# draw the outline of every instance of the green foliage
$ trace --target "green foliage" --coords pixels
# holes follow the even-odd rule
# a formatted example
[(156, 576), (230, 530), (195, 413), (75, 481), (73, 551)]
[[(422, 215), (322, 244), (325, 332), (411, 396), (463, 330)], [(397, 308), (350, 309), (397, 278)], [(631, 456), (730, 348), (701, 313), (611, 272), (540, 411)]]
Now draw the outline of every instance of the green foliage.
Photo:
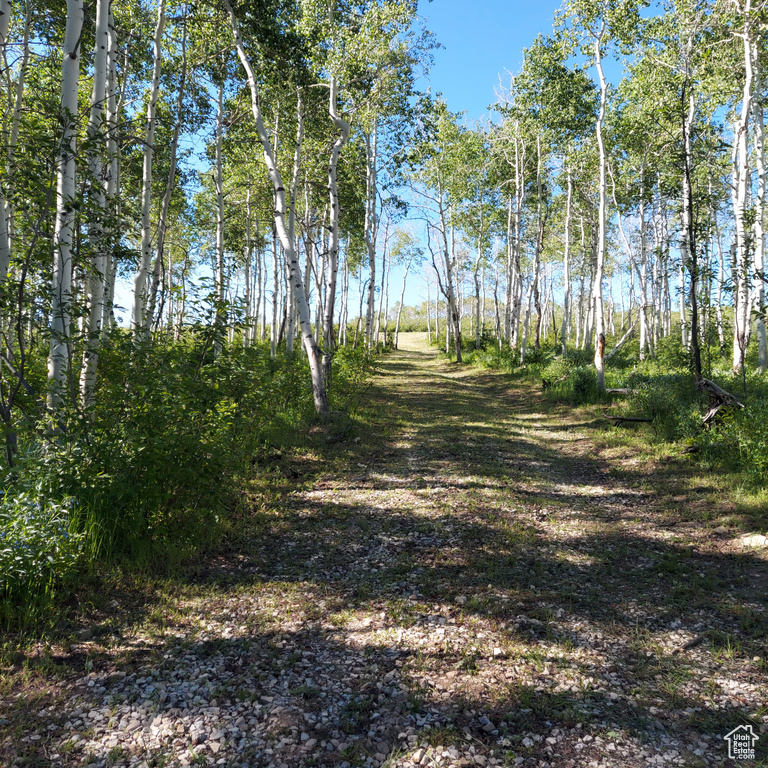
[(649, 376), (641, 374), (634, 374), (629, 377), (626, 383), (631, 392), (625, 407), (627, 414), (651, 418), (654, 432), (658, 439), (669, 441), (692, 437), (700, 423), (700, 407), (691, 375), (686, 372)]
[[(125, 562), (157, 573), (174, 569), (198, 549), (214, 542), (224, 528), (221, 524), (237, 504), (242, 480), (251, 470), (251, 463), (267, 445), (282, 445), (315, 416), (308, 366), (304, 354), (270, 356), (268, 346), (226, 346), (218, 356), (213, 355), (211, 330), (200, 328), (177, 342), (156, 341), (136, 350), (123, 331), (113, 333), (100, 358), (100, 386), (92, 413), (63, 436), (41, 448), (40, 442), (23, 435), (18, 466), (4, 479), (10, 488), (0, 509), (0, 575), (0, 603), (9, 615), (21, 594), (32, 603), (93, 558)], [(336, 410), (350, 410), (370, 377), (373, 362), (365, 351), (340, 348), (334, 359), (331, 405)]]
[(76, 568), (84, 552), (85, 535), (74, 530), (71, 499), (60, 503), (40, 501), (40, 494), (31, 489), (12, 496), (7, 493), (0, 504), (0, 622), (4, 623), (17, 612), (25, 615), (51, 598), (56, 585)]
[(597, 377), (592, 361), (593, 353), (589, 350), (573, 350), (556, 358), (543, 368), (541, 374), (542, 382), (548, 397), (574, 404), (580, 404), (596, 402), (598, 398)]
[(768, 383), (763, 376), (753, 375), (748, 382), (749, 391), (744, 400), (745, 407), (741, 409), (724, 409), (718, 417), (713, 428), (702, 431), (697, 437), (696, 442), (707, 459), (742, 472), (749, 483), (764, 486), (768, 477), (768, 434), (764, 426), (768, 421)]

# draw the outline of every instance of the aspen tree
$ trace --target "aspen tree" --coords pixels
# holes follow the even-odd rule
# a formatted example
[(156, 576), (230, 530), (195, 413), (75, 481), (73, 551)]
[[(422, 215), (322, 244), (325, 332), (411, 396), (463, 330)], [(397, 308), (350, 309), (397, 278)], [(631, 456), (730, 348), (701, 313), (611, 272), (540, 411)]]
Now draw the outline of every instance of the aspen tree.
[(88, 278), (88, 304), (89, 310), (80, 383), (81, 405), (85, 411), (93, 404), (102, 327), (104, 287), (107, 264), (107, 245), (104, 228), (107, 215), (106, 198), (102, 168), (102, 155), (106, 110), (110, 39), (109, 34), (109, 7), (111, 0), (97, 0), (96, 17), (93, 80), (89, 119), (86, 131), (88, 145), (86, 154), (94, 205), (90, 230), (94, 254)]
[[(188, 61), (187, 52), (187, 20), (185, 15), (182, 21), (181, 66), (176, 102), (176, 117), (170, 147), (170, 164), (165, 192), (161, 204), (157, 227), (157, 238), (147, 312), (147, 322), (150, 326), (154, 318), (161, 273), (163, 264), (168, 226), (168, 220), (171, 200), (176, 184), (176, 175), (178, 160), (178, 149), (179, 139), (183, 122), (183, 107), (186, 90)], [(217, 173), (220, 156), (219, 137), (217, 129)], [(218, 188), (220, 180), (217, 174), (217, 210), (219, 201)], [(217, 247), (218, 245), (218, 224), (219, 218), (217, 218)], [(220, 218), (223, 218), (223, 210)]]
[(290, 239), (287, 224), (288, 209), (285, 187), (280, 173), (276, 165), (273, 147), (263, 121), (258, 85), (241, 37), (238, 21), (228, 0), (223, 1), (229, 17), (238, 56), (245, 72), (251, 95), (251, 107), (259, 138), (263, 151), (264, 159), (273, 187), (275, 198), (274, 222), (276, 233), (280, 240), (287, 263), (291, 286), (293, 290), (299, 316), (302, 340), (309, 362), (311, 374), (315, 407), (319, 415), (327, 414), (328, 404), (320, 354), (312, 329), (309, 309), (294, 242)]
[(83, 0), (67, 0), (67, 16), (62, 55), (61, 106), (62, 130), (57, 152), (56, 216), (54, 225), (53, 254), (53, 272), (51, 290), (50, 348), (48, 357), (49, 409), (56, 415), (63, 405), (70, 362), (70, 333), (72, 290), (72, 252), (74, 229), (74, 210), (76, 191), (76, 150), (80, 64), (80, 46), (84, 21)]
[(751, 0), (744, 0), (744, 3), (733, 2), (742, 19), (742, 27), (738, 34), (742, 45), (744, 74), (740, 113), (734, 124), (733, 187), (732, 195), (736, 236), (735, 241), (736, 260), (735, 283), (733, 357), (732, 364), (734, 372), (742, 371), (744, 359), (750, 336), (750, 313), (751, 305), (750, 284), (751, 254), (754, 246), (749, 207), (749, 200), (752, 184), (749, 160), (749, 133), (753, 94), (755, 83), (753, 63), (753, 44), (755, 33), (753, 25)]
[(620, 42), (637, 36), (642, 26), (638, 11), (639, 7), (644, 4), (641, 0), (600, 0), (593, 2), (586, 0), (569, 0), (559, 18), (560, 31), (563, 36), (589, 56), (597, 72), (599, 88), (599, 105), (595, 128), (599, 159), (597, 240), (596, 245), (590, 309), (593, 319), (591, 323), (594, 329), (594, 359), (599, 392), (605, 391), (604, 349), (605, 345), (605, 328), (603, 298), (603, 283), (605, 274), (607, 214), (607, 151), (604, 138), (604, 128), (608, 96), (608, 86), (603, 67), (603, 58), (606, 47), (612, 42)]
[(152, 256), (151, 205), (154, 149), (156, 126), (156, 111), (160, 88), (160, 80), (162, 64), (162, 41), (166, 11), (166, 0), (158, 0), (157, 19), (153, 42), (153, 71), (146, 114), (141, 193), (141, 240), (139, 265), (133, 281), (133, 304), (132, 323), (135, 339), (145, 341), (148, 337), (148, 326), (149, 320), (146, 315), (147, 285)]
[[(10, 225), (8, 219), (9, 202), (6, 197), (5, 191), (0, 186), (0, 285), (4, 282), (7, 276), (11, 255), (11, 240)], [(7, 46), (12, 10), (10, 0), (0, 0), (0, 50), (2, 54), (2, 63), (4, 70), (8, 71), (8, 55)], [(7, 134), (7, 127), (3, 124), (3, 135)], [(25, 45), (25, 55), (29, 45)]]

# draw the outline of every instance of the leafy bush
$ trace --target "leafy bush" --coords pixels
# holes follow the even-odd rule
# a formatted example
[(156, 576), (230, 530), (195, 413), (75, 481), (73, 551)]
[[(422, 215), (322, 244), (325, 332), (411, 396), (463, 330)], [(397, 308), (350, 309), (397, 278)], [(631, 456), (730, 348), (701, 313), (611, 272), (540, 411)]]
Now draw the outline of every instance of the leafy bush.
[(768, 401), (763, 398), (746, 401), (744, 409), (727, 411), (715, 429), (708, 431), (701, 441), (709, 450), (709, 455), (732, 463), (737, 458), (739, 467), (749, 479), (758, 484), (764, 485), (768, 476), (768, 431), (765, 426), (768, 422)]
[[(111, 336), (100, 357), (100, 381), (95, 404), (88, 415), (42, 449), (34, 434), (21, 434), (19, 463), (1, 480), (7, 488), (0, 524), (5, 535), (0, 572), (8, 580), (0, 585), (0, 610), (10, 593), (37, 595), (92, 558), (126, 560), (157, 572), (172, 569), (201, 547), (215, 541), (224, 528), (219, 524), (240, 500), (239, 485), (251, 469), (251, 461), (267, 445), (280, 445), (292, 439), (302, 425), (315, 418), (308, 364), (302, 353), (270, 357), (269, 346), (226, 346), (214, 357), (207, 331), (191, 332), (179, 342), (156, 342), (136, 350), (127, 335), (119, 330)], [(333, 363), (331, 408), (350, 410), (355, 393), (362, 391), (372, 371), (371, 357), (363, 350), (339, 349)]]
[(569, 350), (565, 356), (556, 357), (540, 372), (548, 397), (576, 404), (595, 402), (598, 398), (597, 379), (595, 370), (592, 364), (592, 352), (583, 350)]
[(651, 418), (653, 430), (659, 439), (670, 441), (694, 436), (700, 424), (699, 400), (689, 374), (685, 373), (650, 376), (634, 373), (627, 380), (627, 385), (631, 392), (625, 408), (627, 413)]
[(0, 503), (0, 610), (5, 603), (5, 615), (12, 609), (25, 609), (52, 593), (57, 583), (72, 573), (82, 558), (85, 548), (85, 533), (73, 531), (72, 500), (61, 503), (40, 501), (37, 492), (22, 492), (12, 497), (7, 494)]

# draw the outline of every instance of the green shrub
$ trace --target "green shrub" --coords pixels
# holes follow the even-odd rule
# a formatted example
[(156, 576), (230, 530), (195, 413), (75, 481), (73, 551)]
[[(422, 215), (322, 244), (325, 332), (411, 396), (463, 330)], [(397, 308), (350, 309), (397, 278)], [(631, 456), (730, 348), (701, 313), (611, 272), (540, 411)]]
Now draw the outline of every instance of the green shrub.
[[(226, 346), (214, 357), (208, 330), (190, 331), (180, 342), (156, 341), (137, 350), (125, 332), (113, 333), (100, 356), (99, 384), (95, 403), (87, 417), (70, 423), (67, 432), (41, 447), (35, 435), (21, 432), (18, 465), (1, 479), (8, 490), (0, 518), (0, 530), (5, 534), (2, 558), (13, 558), (15, 571), (0, 559), (0, 573), (11, 579), (0, 586), (0, 605), (9, 604), (9, 593), (35, 595), (94, 558), (128, 561), (156, 572), (172, 570), (200, 547), (215, 541), (225, 527), (219, 524), (239, 502), (242, 479), (251, 472), (252, 460), (268, 445), (281, 445), (296, 438), (299, 428), (315, 418), (308, 364), (302, 352), (270, 358), (269, 346)], [(339, 349), (334, 359), (330, 399), (332, 409), (349, 410), (371, 376), (372, 360), (364, 350)]]
[(51, 597), (56, 585), (71, 575), (81, 560), (85, 550), (85, 534), (74, 530), (71, 499), (61, 503), (41, 501), (35, 492), (23, 492), (12, 496), (6, 495), (0, 503), (0, 617), (7, 620), (11, 611), (26, 611), (46, 598)]
[(683, 373), (677, 374), (658, 375), (651, 377), (635, 373), (627, 379), (627, 385), (631, 392), (625, 408), (627, 413), (651, 418), (653, 429), (658, 439), (670, 441), (693, 436), (700, 424), (699, 405), (699, 398), (695, 390), (691, 376)]
[(765, 398), (748, 400), (744, 409), (729, 411), (716, 429), (722, 442), (722, 447), (726, 453), (730, 453), (732, 459), (734, 453), (738, 456), (740, 468), (752, 481), (764, 485), (768, 477), (768, 403)]

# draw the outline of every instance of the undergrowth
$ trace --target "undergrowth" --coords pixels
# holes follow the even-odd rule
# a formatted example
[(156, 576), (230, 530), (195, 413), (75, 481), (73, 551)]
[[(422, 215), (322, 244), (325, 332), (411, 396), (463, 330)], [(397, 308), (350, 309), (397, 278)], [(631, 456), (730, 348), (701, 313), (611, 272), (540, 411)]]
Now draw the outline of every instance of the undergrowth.
[[(181, 342), (154, 343), (136, 350), (126, 333), (114, 333), (100, 356), (98, 397), (87, 418), (72, 416), (67, 432), (52, 440), (20, 425), (16, 465), (1, 477), (7, 492), (0, 500), (0, 626), (24, 625), (44, 619), (53, 603), (65, 597), (76, 576), (102, 562), (146, 570), (156, 574), (170, 573), (202, 548), (215, 544), (224, 529), (225, 518), (238, 504), (240, 484), (251, 470), (252, 459), (267, 447), (279, 447), (315, 418), (307, 361), (303, 354), (270, 356), (269, 346), (228, 346), (215, 356), (204, 334), (189, 333)], [(339, 349), (334, 359), (329, 407), (337, 413), (353, 409), (371, 374), (370, 357), (361, 350)]]
[[(725, 409), (713, 427), (703, 427), (702, 417), (709, 405), (708, 398), (695, 389), (691, 356), (675, 334), (659, 340), (653, 356), (640, 361), (638, 339), (631, 340), (605, 363), (606, 389), (626, 390), (626, 397), (599, 393), (592, 350), (568, 348), (566, 352), (550, 337), (537, 349), (530, 343), (523, 361), (519, 351), (502, 346), (490, 336), (484, 337), (479, 348), (475, 348), (474, 338), (462, 337), (462, 358), (465, 363), (507, 372), (541, 386), (545, 400), (577, 406), (598, 405), (611, 408), (611, 413), (649, 419), (649, 440), (664, 443), (680, 442), (706, 462), (740, 474), (743, 482), (755, 488), (765, 487), (768, 481), (768, 376), (757, 369), (755, 344), (749, 351), (746, 362), (746, 374), (733, 375), (729, 356), (715, 344), (702, 349), (703, 374), (743, 401), (744, 409)], [(446, 349), (443, 335), (434, 342), (441, 349)]]

